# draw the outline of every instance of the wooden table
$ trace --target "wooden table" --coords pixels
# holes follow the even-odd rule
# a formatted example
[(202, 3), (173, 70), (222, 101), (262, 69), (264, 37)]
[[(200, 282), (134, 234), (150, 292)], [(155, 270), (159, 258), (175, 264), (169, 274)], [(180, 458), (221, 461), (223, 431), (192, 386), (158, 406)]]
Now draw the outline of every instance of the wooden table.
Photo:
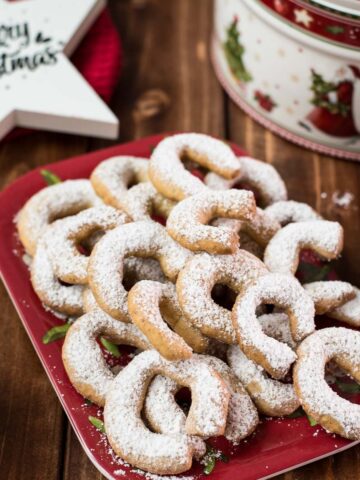
[[(125, 53), (125, 70), (111, 105), (121, 120), (121, 142), (160, 132), (178, 130), (203, 132), (229, 139), (245, 147), (250, 154), (274, 165), (286, 181), (291, 199), (309, 202), (328, 219), (339, 220), (345, 228), (346, 246), (338, 268), (343, 277), (356, 284), (360, 284), (360, 254), (359, 250), (360, 220), (357, 204), (360, 193), (360, 165), (326, 157), (304, 150), (276, 137), (252, 121), (231, 102), (221, 88), (210, 65), (208, 48), (212, 25), (212, 2), (208, 0), (135, 0), (131, 1), (113, 0), (110, 4), (113, 15), (123, 38)], [(5, 480), (89, 480), (103, 478), (87, 459), (75, 437), (5, 290), (1, 285), (0, 360), (0, 477)], [(19, 176), (37, 166), (106, 146), (109, 142), (59, 134), (37, 133), (0, 146), (0, 181), (3, 188)], [(316, 479), (347, 480), (360, 478), (360, 448), (353, 449), (278, 477), (284, 480)], [(350, 191), (355, 198), (349, 209), (335, 208), (331, 195), (336, 191)]]

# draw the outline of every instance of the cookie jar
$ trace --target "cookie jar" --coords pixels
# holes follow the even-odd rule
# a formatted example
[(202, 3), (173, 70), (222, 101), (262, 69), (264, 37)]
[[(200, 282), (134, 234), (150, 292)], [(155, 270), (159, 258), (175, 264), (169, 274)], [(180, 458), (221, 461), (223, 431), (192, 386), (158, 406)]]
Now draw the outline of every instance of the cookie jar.
[(289, 140), (317, 151), (354, 160), (360, 160), (360, 2), (356, 0), (246, 0), (215, 0), (214, 32), (212, 42), (212, 57), (217, 76), (230, 96), (241, 108), (266, 127)]

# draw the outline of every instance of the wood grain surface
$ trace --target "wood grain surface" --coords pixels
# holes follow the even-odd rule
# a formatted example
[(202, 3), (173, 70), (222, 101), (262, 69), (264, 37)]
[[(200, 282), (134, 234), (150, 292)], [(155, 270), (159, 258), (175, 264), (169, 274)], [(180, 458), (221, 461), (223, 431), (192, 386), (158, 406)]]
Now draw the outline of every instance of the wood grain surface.
[[(250, 154), (274, 165), (286, 181), (291, 199), (309, 202), (327, 218), (339, 220), (345, 228), (345, 250), (337, 268), (344, 278), (356, 284), (360, 284), (360, 219), (358, 209), (358, 201), (360, 194), (360, 165), (323, 156), (304, 150), (276, 137), (255, 123), (238, 109), (223, 92), (213, 72), (209, 59), (208, 45), (212, 27), (212, 0), (110, 0), (110, 8), (123, 40), (125, 57), (124, 71), (111, 105), (121, 121), (120, 141), (126, 141), (165, 131), (197, 131), (227, 138), (245, 147)], [(0, 291), (2, 316), (0, 326), (0, 478), (11, 480), (94, 480), (103, 478), (86, 457), (73, 433), (4, 289), (1, 284)], [(40, 132), (0, 145), (0, 188), (34, 167), (109, 145), (110, 142), (66, 135)], [(360, 449), (359, 447), (277, 477), (278, 480), (355, 480), (360, 478)], [(350, 191), (355, 199), (347, 210), (335, 206), (331, 197), (336, 192)]]

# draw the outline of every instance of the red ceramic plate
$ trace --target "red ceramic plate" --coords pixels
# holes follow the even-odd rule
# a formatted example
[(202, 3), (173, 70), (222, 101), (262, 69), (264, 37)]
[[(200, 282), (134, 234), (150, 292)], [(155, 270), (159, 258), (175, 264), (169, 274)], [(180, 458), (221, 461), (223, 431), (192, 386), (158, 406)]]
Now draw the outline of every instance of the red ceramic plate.
[[(39, 170), (34, 170), (9, 186), (0, 196), (0, 269), (2, 278), (28, 334), (77, 436), (89, 458), (107, 479), (118, 479), (125, 478), (133, 480), (143, 478), (144, 473), (125, 465), (113, 455), (104, 435), (99, 432), (88, 420), (89, 415), (101, 417), (101, 411), (93, 405), (88, 405), (70, 384), (61, 361), (61, 340), (47, 345), (42, 344), (42, 337), (51, 327), (61, 324), (60, 320), (44, 309), (33, 291), (30, 283), (28, 270), (22, 259), (23, 251), (17, 237), (14, 221), (14, 217), (28, 198), (45, 186)], [(214, 480), (252, 480), (269, 477), (346, 449), (356, 444), (336, 436), (328, 434), (319, 426), (312, 427), (306, 416), (297, 418), (271, 419), (264, 418), (254, 434), (235, 448), (221, 438), (209, 442), (230, 457), (228, 462), (217, 461), (211, 476)], [(163, 136), (154, 136), (145, 139), (77, 157), (45, 167), (60, 176), (63, 180), (88, 177), (90, 173), (99, 162), (114, 155), (130, 155), (147, 157)], [(186, 478), (205, 478), (202, 465), (195, 463), (193, 469), (185, 474)], [(236, 153), (243, 153), (240, 148), (233, 146)], [(360, 395), (355, 395), (352, 401), (360, 401)], [(147, 474), (147, 479), (156, 477)]]

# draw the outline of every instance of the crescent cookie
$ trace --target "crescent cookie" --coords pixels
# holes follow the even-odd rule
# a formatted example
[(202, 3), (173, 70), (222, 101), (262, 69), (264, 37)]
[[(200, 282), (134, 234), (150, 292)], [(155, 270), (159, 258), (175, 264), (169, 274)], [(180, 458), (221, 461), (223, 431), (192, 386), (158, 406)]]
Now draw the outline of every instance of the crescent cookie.
[(111, 158), (100, 163), (94, 170), (91, 175), (90, 180), (95, 191), (103, 200), (107, 204), (119, 209), (123, 210), (123, 201), (131, 187), (139, 183), (148, 181), (148, 167), (149, 163), (147, 159), (143, 158), (128, 156), (119, 156)]
[(283, 416), (290, 415), (299, 407), (300, 403), (295, 393), (293, 385), (281, 382), (272, 378), (266, 373), (264, 369), (248, 358), (246, 356), (237, 345), (233, 345), (228, 348), (227, 357), (228, 362), (235, 375), (239, 378), (257, 407), (260, 413), (270, 416)]
[(331, 360), (336, 363), (353, 377), (360, 384), (360, 332), (342, 328), (327, 328), (317, 331), (304, 340), (297, 350), (298, 358), (294, 370), (294, 386), (303, 408), (313, 419), (327, 430), (349, 439), (360, 440), (360, 406), (340, 397), (327, 383), (324, 377), (326, 364)]
[(122, 203), (122, 208), (134, 221), (151, 220), (154, 215), (166, 219), (175, 205), (176, 203), (164, 197), (159, 193), (156, 190), (151, 183), (147, 182), (145, 183), (141, 183), (132, 187), (123, 198)]
[[(204, 362), (215, 369), (215, 370), (225, 382), (230, 392), (230, 397), (226, 429), (224, 436), (235, 445), (252, 433), (258, 424), (259, 420), (257, 411), (249, 396), (240, 382), (228, 366), (220, 359), (207, 355), (195, 356), (198, 360)], [(186, 415), (176, 402), (175, 396), (181, 387), (174, 382), (165, 377), (158, 376), (151, 383), (148, 390), (145, 402), (145, 415), (152, 428), (163, 433), (181, 433), (185, 431)], [(172, 412), (170, 417), (169, 412)]]
[(327, 316), (346, 323), (354, 327), (360, 327), (360, 290), (354, 286), (353, 288), (355, 292), (355, 297), (342, 305), (329, 312), (327, 312)]
[(270, 240), (281, 227), (279, 223), (271, 218), (265, 211), (257, 207), (255, 214), (251, 220), (244, 221), (228, 219), (221, 219), (215, 220), (212, 224), (219, 227), (231, 229), (238, 235), (240, 236), (240, 245), (243, 249), (241, 239), (243, 234), (249, 237), (262, 247), (266, 247)]
[(322, 220), (320, 221), (311, 221), (288, 224), (276, 233), (267, 246), (264, 255), (264, 262), (270, 271), (280, 273), (295, 274), (299, 263), (299, 254), (302, 249), (310, 249), (328, 260), (337, 258), (341, 252), (343, 247), (343, 228), (338, 222), (334, 222)]
[(29, 199), (19, 213), (17, 221), (17, 227), (20, 239), (27, 253), (32, 256), (34, 255), (38, 239), (48, 225), (57, 219), (72, 215), (88, 208), (102, 204), (101, 200), (95, 193), (89, 181), (84, 179), (79, 180), (69, 180), (55, 185), (49, 186), (41, 190)]
[(321, 315), (326, 314), (352, 300), (353, 300), (356, 294), (353, 286), (349, 282), (335, 281), (317, 281), (302, 285), (314, 302), (316, 314)]
[(97, 337), (104, 336), (116, 344), (133, 346), (142, 350), (151, 349), (152, 347), (143, 334), (133, 324), (125, 324), (113, 319), (105, 313), (98, 309), (81, 317), (72, 324), (66, 335), (62, 350), (62, 357), (65, 369), (71, 382), (76, 390), (86, 398), (100, 406), (105, 405), (105, 396), (114, 378), (114, 375), (108, 366), (97, 342)]
[(71, 316), (82, 315), (83, 311), (83, 300), (82, 296), (84, 291), (84, 286), (80, 285), (64, 285), (55, 274), (49, 258), (46, 246), (47, 240), (47, 229), (38, 241), (35, 254), (30, 268), (31, 274), (31, 282), (34, 290), (44, 305), (49, 308), (58, 312)]
[(294, 341), (300, 341), (315, 330), (314, 318), (315, 314), (314, 305), (310, 297), (295, 278), (289, 275), (274, 274), (260, 276), (248, 287), (239, 293), (232, 312), (232, 320), (240, 347), (249, 358), (260, 365), (272, 376), (276, 379), (282, 379), (286, 374), (296, 359), (296, 355), (290, 347), (265, 334), (257, 320), (256, 309), (260, 304), (271, 304), (283, 309), (289, 318), (290, 327)]
[(213, 171), (226, 178), (231, 179), (237, 176), (240, 170), (238, 162), (230, 147), (221, 141), (203, 134), (192, 133), (190, 134), (179, 134), (168, 137), (161, 141), (154, 150), (151, 157), (149, 167), (149, 176), (151, 181), (159, 193), (170, 199), (178, 201), (205, 190), (206, 186), (196, 177), (186, 170), (181, 160), (185, 157), (191, 161), (203, 167)]
[[(158, 261), (151, 258), (127, 257), (124, 261), (124, 267), (123, 284), (126, 290), (128, 291), (138, 282), (142, 280), (149, 280), (163, 283), (167, 281), (165, 276)], [(84, 312), (87, 313), (96, 308), (100, 308), (93, 295), (90, 288), (85, 288), (83, 295)]]
[[(164, 284), (144, 280), (137, 283), (130, 291), (128, 295), (128, 305), (130, 316), (133, 322), (144, 334), (153, 346), (162, 356), (168, 360), (185, 360), (192, 356), (191, 340), (193, 331), (197, 337), (201, 336), (200, 332), (189, 325), (185, 318), (177, 301), (175, 286), (170, 283)], [(178, 332), (177, 324), (179, 324), (181, 333), (185, 333), (190, 343), (188, 344), (182, 336)], [(207, 344), (205, 337), (202, 344)]]
[(129, 256), (136, 256), (148, 258), (154, 258), (158, 260), (165, 274), (169, 279), (174, 281), (178, 274), (192, 254), (174, 241), (166, 232), (165, 228), (154, 222), (145, 221), (126, 224), (116, 228), (107, 233), (96, 245), (91, 254), (88, 271), (89, 277), (89, 284), (97, 302), (103, 310), (113, 317), (126, 322), (130, 322), (127, 301), (128, 296), (123, 284), (123, 269), (124, 259)]
[(312, 207), (305, 203), (289, 200), (287, 201), (279, 201), (267, 207), (265, 210), (268, 215), (283, 226), (284, 226), (290, 223), (299, 222), (309, 221), (322, 220), (322, 218)]
[(246, 185), (255, 191), (260, 200), (260, 204), (264, 207), (272, 204), (276, 202), (287, 200), (287, 190), (284, 182), (275, 168), (270, 164), (248, 157), (238, 157), (240, 171), (240, 175), (230, 180), (227, 180), (214, 173), (210, 172), (205, 176), (205, 184), (210, 188), (218, 190), (224, 190), (235, 187), (238, 184)]
[[(107, 394), (104, 412), (104, 422), (109, 442), (117, 455), (134, 466), (155, 474), (176, 474), (184, 472), (191, 467), (194, 450), (194, 445), (187, 435), (198, 435), (202, 437), (221, 435), (225, 432), (230, 393), (225, 383), (215, 371), (203, 362), (193, 359), (177, 362), (170, 362), (164, 359), (155, 351), (149, 351), (140, 354), (115, 378)], [(146, 393), (150, 382), (157, 375), (163, 375), (186, 387), (190, 388), (192, 395), (192, 401), (185, 427), (186, 433), (174, 435), (153, 433), (145, 425), (141, 417)]]
[(96, 232), (104, 232), (130, 221), (130, 218), (124, 213), (118, 210), (108, 206), (90, 208), (70, 217), (55, 221), (49, 228), (47, 232), (46, 241), (48, 254), (56, 275), (64, 282), (76, 284), (88, 284), (88, 273), (87, 273), (89, 258), (78, 250), (77, 246)]
[(224, 255), (212, 256), (206, 253), (196, 255), (188, 261), (184, 269), (180, 272), (176, 285), (179, 303), (188, 320), (205, 335), (226, 343), (236, 343), (236, 337), (231, 318), (231, 312), (215, 303), (210, 295), (215, 285), (220, 284), (226, 285), (237, 293), (243, 290), (254, 280), (268, 272), (263, 263), (258, 259), (246, 251), (239, 250), (231, 255)]
[(256, 206), (253, 194), (249, 191), (241, 190), (213, 191), (208, 190), (204, 192), (197, 194), (178, 203), (171, 212), (168, 218), (166, 227), (169, 235), (183, 246), (194, 251), (207, 251), (208, 253), (225, 254), (234, 252), (237, 248), (239, 243), (238, 233), (230, 229), (226, 229), (213, 226), (207, 225), (212, 219), (220, 217), (225, 218), (231, 218), (245, 221), (250, 220), (256, 215)]
[[(152, 430), (157, 433), (173, 435), (180, 434), (185, 434), (186, 416), (183, 410), (176, 402), (175, 396), (181, 388), (175, 381), (167, 377), (158, 375), (152, 381), (149, 386), (144, 403), (144, 411), (145, 417)], [(206, 444), (204, 440), (196, 436), (189, 436), (189, 440), (191, 439), (194, 448), (193, 455), (197, 460), (201, 459), (206, 453)]]

